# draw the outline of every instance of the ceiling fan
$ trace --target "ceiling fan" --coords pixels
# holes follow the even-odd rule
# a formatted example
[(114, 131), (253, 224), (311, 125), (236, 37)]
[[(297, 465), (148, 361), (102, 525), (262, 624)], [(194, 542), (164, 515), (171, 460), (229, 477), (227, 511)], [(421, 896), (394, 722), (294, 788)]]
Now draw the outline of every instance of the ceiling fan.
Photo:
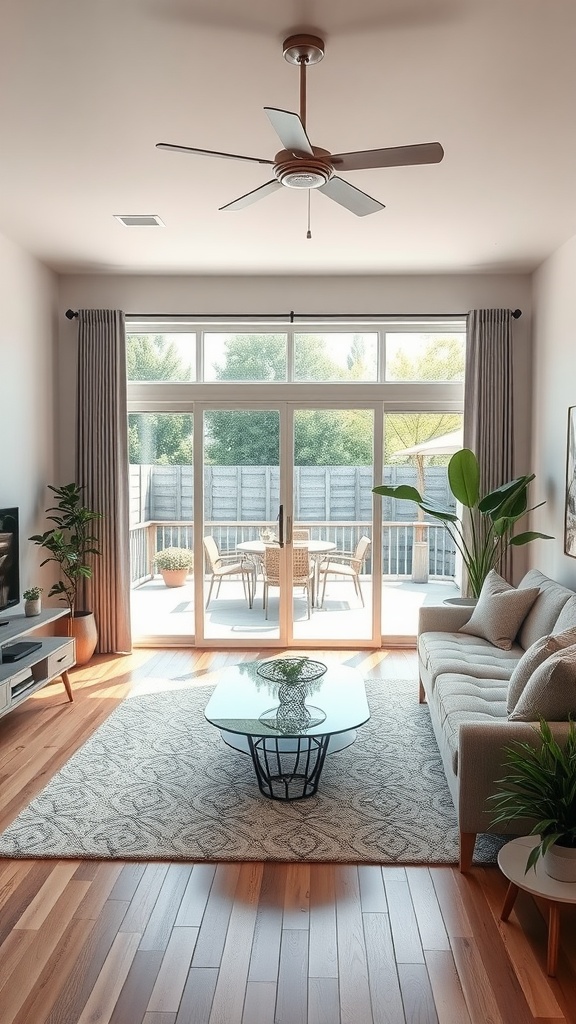
[(239, 198), (218, 209), (223, 210), (238, 210), (257, 202), (284, 186), (297, 189), (317, 189), (325, 195), (358, 216), (364, 216), (383, 209), (384, 205), (338, 176), (334, 172), (397, 166), (437, 163), (443, 159), (444, 151), (439, 142), (335, 154), (311, 145), (306, 130), (306, 68), (321, 61), (325, 52), (323, 39), (312, 35), (298, 34), (287, 38), (283, 45), (283, 56), (288, 62), (300, 66), (300, 114), (272, 107), (263, 108), (284, 147), (271, 160), (166, 143), (156, 143), (159, 149), (268, 165), (273, 168), (274, 178)]

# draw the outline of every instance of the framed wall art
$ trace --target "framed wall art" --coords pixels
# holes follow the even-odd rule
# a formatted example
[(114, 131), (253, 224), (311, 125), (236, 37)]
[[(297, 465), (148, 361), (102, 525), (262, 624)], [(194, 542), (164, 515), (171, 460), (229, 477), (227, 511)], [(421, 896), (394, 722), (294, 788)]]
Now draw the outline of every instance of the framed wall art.
[(565, 531), (565, 553), (576, 558), (576, 406), (569, 407), (568, 416), (567, 459), (566, 492)]

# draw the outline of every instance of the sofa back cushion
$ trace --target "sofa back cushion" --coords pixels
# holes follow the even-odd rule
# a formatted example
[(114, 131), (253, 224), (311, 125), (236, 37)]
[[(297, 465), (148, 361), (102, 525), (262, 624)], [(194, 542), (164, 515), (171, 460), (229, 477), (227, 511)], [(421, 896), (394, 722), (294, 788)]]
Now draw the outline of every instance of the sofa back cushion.
[(541, 718), (554, 722), (565, 721), (570, 717), (576, 717), (576, 644), (548, 657), (536, 670), (526, 684), (513, 711), (509, 716), (510, 721), (538, 722)]
[(539, 593), (538, 587), (530, 588), (516, 589), (506, 582), (495, 570), (491, 570), (485, 580), (476, 606), (468, 622), (461, 626), (459, 632), (481, 637), (503, 650), (510, 650), (520, 626)]
[[(520, 583), (518, 589), (531, 589), (535, 587), (539, 588), (539, 594), (525, 618), (519, 631), (517, 639), (521, 646), (526, 650), (537, 640), (550, 634), (554, 629), (560, 612), (574, 593), (552, 580), (536, 569), (528, 571)], [(569, 628), (567, 623), (562, 629)]]
[(563, 607), (560, 613), (552, 631), (555, 634), (563, 632), (569, 629), (576, 629), (576, 596), (572, 596)]
[(538, 640), (528, 648), (514, 669), (509, 681), (507, 700), (507, 709), (509, 716), (513, 712), (526, 685), (536, 670), (552, 655), (571, 646), (576, 644), (576, 626), (561, 633), (549, 635)]

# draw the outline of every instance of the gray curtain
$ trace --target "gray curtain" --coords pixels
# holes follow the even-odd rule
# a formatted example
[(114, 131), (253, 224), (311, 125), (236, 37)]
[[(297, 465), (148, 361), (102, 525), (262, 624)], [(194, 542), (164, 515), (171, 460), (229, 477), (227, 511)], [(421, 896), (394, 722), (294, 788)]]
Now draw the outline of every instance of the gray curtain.
[[(479, 460), (482, 494), (514, 478), (513, 382), (512, 317), (510, 309), (479, 309), (468, 312), (467, 331), (464, 411), (464, 446), (473, 450)], [(512, 579), (512, 552), (508, 551), (501, 563), (500, 572), (508, 581)]]
[(103, 518), (95, 523), (101, 555), (94, 558), (94, 578), (86, 582), (87, 607), (94, 611), (99, 637), (97, 650), (101, 653), (125, 653), (131, 651), (130, 602), (129, 527), (127, 473), (127, 426), (125, 340), (125, 319), (122, 310), (84, 309), (78, 312), (77, 431), (76, 466), (76, 482), (85, 486), (84, 499), (87, 506), (102, 513)]

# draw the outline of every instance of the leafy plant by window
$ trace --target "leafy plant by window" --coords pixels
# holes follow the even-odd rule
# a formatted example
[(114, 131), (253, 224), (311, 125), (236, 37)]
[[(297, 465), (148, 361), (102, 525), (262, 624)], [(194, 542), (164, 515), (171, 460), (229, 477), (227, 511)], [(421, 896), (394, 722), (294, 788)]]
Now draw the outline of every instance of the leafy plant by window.
[(193, 567), (193, 551), (189, 548), (168, 547), (161, 550), (157, 553), (154, 559), (156, 565), (159, 570), (174, 571), (186, 569), (189, 570)]
[(495, 568), (510, 545), (517, 546), (524, 545), (536, 539), (553, 539), (548, 535), (534, 531), (513, 534), (513, 530), (517, 522), (544, 502), (528, 508), (528, 489), (536, 474), (521, 476), (480, 497), (480, 470), (477, 458), (471, 450), (465, 448), (453, 454), (448, 465), (448, 478), (450, 489), (456, 501), (468, 511), (465, 522), (456, 512), (439, 508), (413, 487), (408, 485), (374, 487), (374, 492), (386, 497), (415, 502), (423, 512), (443, 523), (462, 557), (474, 597), (478, 598), (485, 579), (491, 569)]

